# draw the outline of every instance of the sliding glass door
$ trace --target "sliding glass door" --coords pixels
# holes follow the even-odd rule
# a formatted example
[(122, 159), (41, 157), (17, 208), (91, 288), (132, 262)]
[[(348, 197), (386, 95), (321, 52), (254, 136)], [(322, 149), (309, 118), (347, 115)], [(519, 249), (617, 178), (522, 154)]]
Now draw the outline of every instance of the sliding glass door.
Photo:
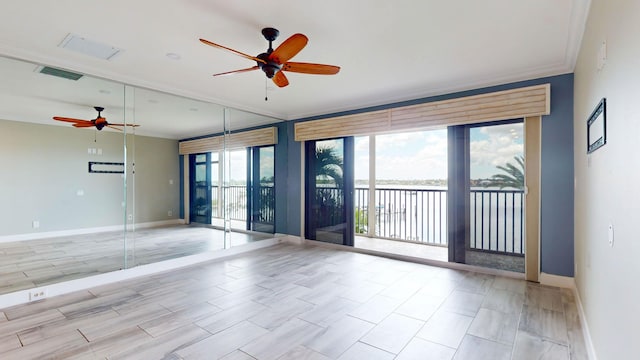
[(449, 186), (448, 190), (449, 246), (449, 261), (519, 272), (524, 272), (524, 231), (525, 227), (524, 210), (524, 181), (525, 167), (522, 119), (491, 123), (449, 127)]
[[(274, 233), (275, 225), (274, 146), (248, 148), (229, 151), (231, 167), (228, 172), (230, 181), (228, 186), (221, 186), (221, 176), (224, 172), (219, 152), (215, 152), (190, 155), (190, 222), (224, 227), (224, 212), (227, 211), (232, 228), (239, 230), (247, 230), (270, 233)], [(228, 203), (228, 207), (222, 206), (225, 198)]]
[(252, 147), (250, 153), (252, 165), (250, 169), (251, 175), (251, 179), (249, 189), (250, 196), (248, 202), (248, 230), (270, 233), (274, 233), (275, 229), (275, 176), (274, 169), (275, 165), (274, 158), (274, 146), (267, 146), (265, 147)]
[(190, 172), (191, 176), (190, 193), (190, 222), (205, 224), (211, 224), (212, 210), (212, 194), (211, 159), (211, 153), (204, 153), (202, 154), (193, 154), (189, 156)]
[(503, 122), (469, 127), (469, 169), (468, 173), (469, 191), (469, 233), (465, 263), (513, 271), (524, 272), (524, 181), (525, 173), (523, 133), (523, 124), (522, 120)]
[(328, 140), (308, 141), (305, 145), (306, 177), (305, 238), (344, 245), (353, 246), (354, 236), (354, 177), (353, 173), (354, 143), (353, 137)]

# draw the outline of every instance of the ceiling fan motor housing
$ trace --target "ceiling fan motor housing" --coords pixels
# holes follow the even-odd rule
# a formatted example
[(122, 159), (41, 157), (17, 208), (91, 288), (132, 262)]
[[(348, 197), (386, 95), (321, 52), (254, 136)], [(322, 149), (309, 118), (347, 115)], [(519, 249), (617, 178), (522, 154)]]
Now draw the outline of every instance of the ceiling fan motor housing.
[(262, 53), (255, 57), (265, 61), (265, 63), (260, 62), (256, 62), (262, 71), (266, 74), (267, 78), (273, 78), (273, 77), (277, 72), (281, 70), (281, 65), (269, 60), (269, 53)]

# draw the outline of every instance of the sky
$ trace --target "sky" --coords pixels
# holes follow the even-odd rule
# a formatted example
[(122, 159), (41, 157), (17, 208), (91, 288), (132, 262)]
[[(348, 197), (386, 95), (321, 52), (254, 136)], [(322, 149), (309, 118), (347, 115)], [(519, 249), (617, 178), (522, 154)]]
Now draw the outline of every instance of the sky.
[[(244, 182), (246, 177), (246, 167), (247, 161), (246, 157), (247, 151), (245, 149), (231, 151), (229, 152), (230, 160), (230, 170), (229, 174), (231, 182), (237, 181)], [(274, 176), (274, 156), (273, 147), (266, 147), (261, 149), (260, 177), (266, 177), (268, 178)]]
[[(376, 178), (383, 180), (408, 180), (447, 179), (447, 129), (438, 130), (382, 135), (376, 136)], [(523, 154), (523, 145), (522, 138), (523, 127), (520, 123), (494, 126), (477, 127), (470, 130), (471, 178), (487, 178), (499, 172), (495, 167), (513, 161), (514, 156)], [(368, 150), (369, 146), (369, 137), (357, 137), (355, 143), (355, 160), (356, 164), (355, 175), (357, 180), (368, 178), (369, 164)]]

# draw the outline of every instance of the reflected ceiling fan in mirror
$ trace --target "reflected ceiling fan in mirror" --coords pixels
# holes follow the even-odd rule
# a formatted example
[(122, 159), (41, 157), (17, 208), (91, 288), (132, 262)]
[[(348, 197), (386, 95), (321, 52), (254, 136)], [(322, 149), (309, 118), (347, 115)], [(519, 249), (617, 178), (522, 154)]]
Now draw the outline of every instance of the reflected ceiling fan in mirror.
[(264, 28), (261, 33), (269, 43), (269, 47), (267, 51), (256, 56), (252, 56), (241, 52), (212, 42), (204, 39), (200, 38), (201, 42), (207, 45), (233, 52), (235, 54), (256, 62), (255, 66), (248, 68), (215, 74), (212, 76), (219, 76), (228, 75), (261, 69), (278, 87), (284, 87), (290, 83), (284, 73), (284, 71), (308, 74), (325, 75), (331, 75), (339, 73), (340, 67), (332, 65), (310, 63), (294, 62), (289, 61), (306, 46), (308, 39), (305, 35), (298, 33), (291, 36), (281, 44), (274, 50), (271, 43), (279, 36), (279, 30), (272, 28)]
[(98, 112), (98, 116), (92, 120), (87, 120), (71, 118), (54, 116), (53, 118), (54, 120), (72, 123), (72, 126), (79, 128), (87, 128), (94, 127), (98, 130), (102, 130), (105, 126), (106, 127), (120, 131), (123, 131), (119, 127), (129, 126), (132, 127), (137, 127), (140, 125), (133, 124), (115, 123), (111, 123), (107, 122), (106, 118), (101, 116), (101, 112), (105, 109), (97, 106), (93, 108)]

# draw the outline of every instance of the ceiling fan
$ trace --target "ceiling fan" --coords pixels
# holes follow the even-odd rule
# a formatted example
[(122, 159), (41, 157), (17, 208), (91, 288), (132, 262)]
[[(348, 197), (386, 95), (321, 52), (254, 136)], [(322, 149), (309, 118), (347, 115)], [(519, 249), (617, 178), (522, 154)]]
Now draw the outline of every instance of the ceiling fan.
[(288, 86), (289, 82), (283, 71), (309, 74), (326, 75), (330, 75), (337, 74), (341, 68), (337, 66), (321, 64), (296, 62), (288, 62), (306, 46), (308, 39), (305, 35), (298, 33), (293, 35), (287, 39), (274, 50), (271, 43), (279, 36), (279, 30), (272, 28), (264, 28), (261, 33), (269, 43), (269, 47), (267, 51), (256, 56), (252, 56), (230, 48), (200, 38), (201, 42), (207, 45), (230, 51), (239, 56), (256, 61), (257, 65), (252, 67), (243, 69), (214, 74), (213, 76), (220, 76), (251, 71), (260, 69), (279, 87), (283, 87)]
[(105, 126), (119, 131), (123, 131), (119, 127), (129, 126), (133, 127), (137, 127), (140, 125), (131, 124), (115, 123), (111, 123), (107, 122), (106, 118), (101, 116), (101, 112), (105, 109), (97, 106), (93, 108), (99, 113), (96, 119), (90, 120), (86, 120), (54, 116), (53, 119), (59, 121), (68, 122), (72, 123), (72, 126), (79, 128), (85, 128), (94, 127), (98, 130), (102, 130)]

